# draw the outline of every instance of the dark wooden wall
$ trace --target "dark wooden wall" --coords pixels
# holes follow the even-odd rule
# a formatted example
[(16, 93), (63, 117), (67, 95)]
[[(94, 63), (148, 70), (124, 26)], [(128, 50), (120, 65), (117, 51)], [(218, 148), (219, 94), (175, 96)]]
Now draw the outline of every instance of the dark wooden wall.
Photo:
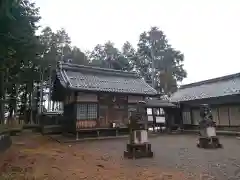
[(184, 102), (180, 103), (181, 105), (182, 123), (186, 126), (185, 127), (189, 126), (189, 127), (193, 126), (197, 126), (200, 119), (200, 115), (199, 108), (200, 104), (209, 104), (212, 110), (213, 118), (216, 123), (218, 127), (240, 127), (240, 96), (238, 95), (234, 95), (232, 96), (228, 96), (216, 98), (208, 99), (203, 99), (194, 101)]

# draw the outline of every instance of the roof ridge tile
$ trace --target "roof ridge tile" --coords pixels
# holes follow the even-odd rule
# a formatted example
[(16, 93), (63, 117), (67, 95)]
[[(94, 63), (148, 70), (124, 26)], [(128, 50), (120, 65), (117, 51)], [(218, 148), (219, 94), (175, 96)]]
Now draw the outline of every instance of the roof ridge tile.
[(64, 62), (59, 61), (58, 64), (59, 67), (63, 69), (66, 69), (78, 71), (81, 70), (87, 72), (87, 71), (92, 73), (94, 72), (106, 74), (106, 73), (110, 73), (114, 74), (114, 72), (116, 76), (122, 76), (120, 75), (133, 77), (140, 78), (140, 76), (136, 73), (138, 72), (130, 72), (121, 70), (117, 70), (108, 68), (103, 68), (87, 65), (83, 65), (75, 64)]
[(223, 81), (232, 80), (230, 79), (234, 80), (234, 79), (239, 77), (240, 79), (240, 73), (234, 73), (236, 74), (232, 74), (224, 76), (213, 78), (201, 81), (191, 83), (180, 86), (179, 90), (180, 89), (182, 89), (189, 88), (199, 86), (207, 84), (215, 83), (221, 81)]

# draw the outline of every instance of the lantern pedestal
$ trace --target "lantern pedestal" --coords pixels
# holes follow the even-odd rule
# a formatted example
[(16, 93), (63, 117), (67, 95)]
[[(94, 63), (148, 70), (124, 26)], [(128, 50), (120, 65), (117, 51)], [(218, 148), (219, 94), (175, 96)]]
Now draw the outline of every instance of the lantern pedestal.
[(131, 159), (138, 158), (142, 158), (149, 157), (149, 158), (153, 157), (153, 153), (151, 149), (151, 145), (148, 141), (148, 134), (147, 130), (141, 129), (143, 130), (132, 130), (132, 132), (130, 134), (130, 144), (129, 142), (126, 149), (128, 150), (124, 151), (124, 157), (127, 158)]
[(124, 151), (124, 157), (127, 158), (132, 159), (136, 158), (134, 159), (141, 158), (147, 158), (145, 157), (152, 158), (153, 156), (153, 152), (151, 150), (151, 144), (147, 143), (145, 144), (127, 144), (127, 151)]
[(153, 153), (151, 150), (151, 145), (148, 141), (148, 122), (146, 114), (146, 108), (145, 103), (146, 102), (142, 101), (137, 103), (137, 110), (132, 112), (131, 113), (129, 125), (129, 142), (127, 145), (127, 149), (124, 153), (124, 157), (127, 158), (138, 158), (149, 157), (153, 157)]
[(202, 119), (199, 124), (200, 130), (199, 135), (200, 133), (200, 136), (198, 140), (197, 147), (202, 148), (221, 148), (223, 147), (221, 143), (220, 145), (219, 139), (216, 134), (216, 125), (213, 119), (210, 107), (206, 104), (202, 105), (201, 106), (200, 111), (200, 115)]

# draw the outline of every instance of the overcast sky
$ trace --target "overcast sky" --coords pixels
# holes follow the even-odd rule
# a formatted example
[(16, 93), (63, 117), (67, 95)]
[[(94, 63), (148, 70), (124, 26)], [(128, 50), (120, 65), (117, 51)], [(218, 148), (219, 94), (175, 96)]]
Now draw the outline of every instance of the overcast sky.
[(119, 49), (126, 40), (136, 46), (140, 33), (149, 30), (151, 26), (156, 26), (164, 31), (173, 47), (182, 51), (185, 56), (185, 68), (189, 76), (182, 82), (184, 84), (216, 77), (234, 73), (240, 72), (240, 50), (240, 28), (239, 24), (240, 16), (240, 0), (137, 0), (41, 0), (35, 0), (36, 4), (40, 7), (40, 13), (42, 17), (41, 26), (49, 26), (54, 30), (62, 28), (66, 29), (70, 36), (73, 44), (84, 50), (91, 50), (96, 44), (103, 43), (111, 39)]

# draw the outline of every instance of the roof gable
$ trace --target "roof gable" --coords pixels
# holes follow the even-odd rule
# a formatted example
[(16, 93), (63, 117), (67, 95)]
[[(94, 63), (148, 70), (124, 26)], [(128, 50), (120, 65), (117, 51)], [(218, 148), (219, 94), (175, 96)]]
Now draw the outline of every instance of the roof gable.
[(136, 94), (149, 95), (153, 95), (157, 94), (156, 90), (154, 89), (135, 73), (133, 72), (126, 72), (122, 71), (103, 68), (94, 67), (90, 66), (77, 65), (68, 63), (59, 63), (57, 70), (57, 76), (61, 83), (65, 88), (69, 88), (74, 89), (80, 91), (95, 91), (106, 92), (123, 93)]
[(189, 84), (181, 86), (178, 91), (173, 94), (170, 99), (173, 102), (189, 101), (194, 100), (201, 99), (205, 99), (224, 96), (239, 94), (240, 92), (240, 73), (236, 73), (238, 74), (234, 74), (216, 78)]

